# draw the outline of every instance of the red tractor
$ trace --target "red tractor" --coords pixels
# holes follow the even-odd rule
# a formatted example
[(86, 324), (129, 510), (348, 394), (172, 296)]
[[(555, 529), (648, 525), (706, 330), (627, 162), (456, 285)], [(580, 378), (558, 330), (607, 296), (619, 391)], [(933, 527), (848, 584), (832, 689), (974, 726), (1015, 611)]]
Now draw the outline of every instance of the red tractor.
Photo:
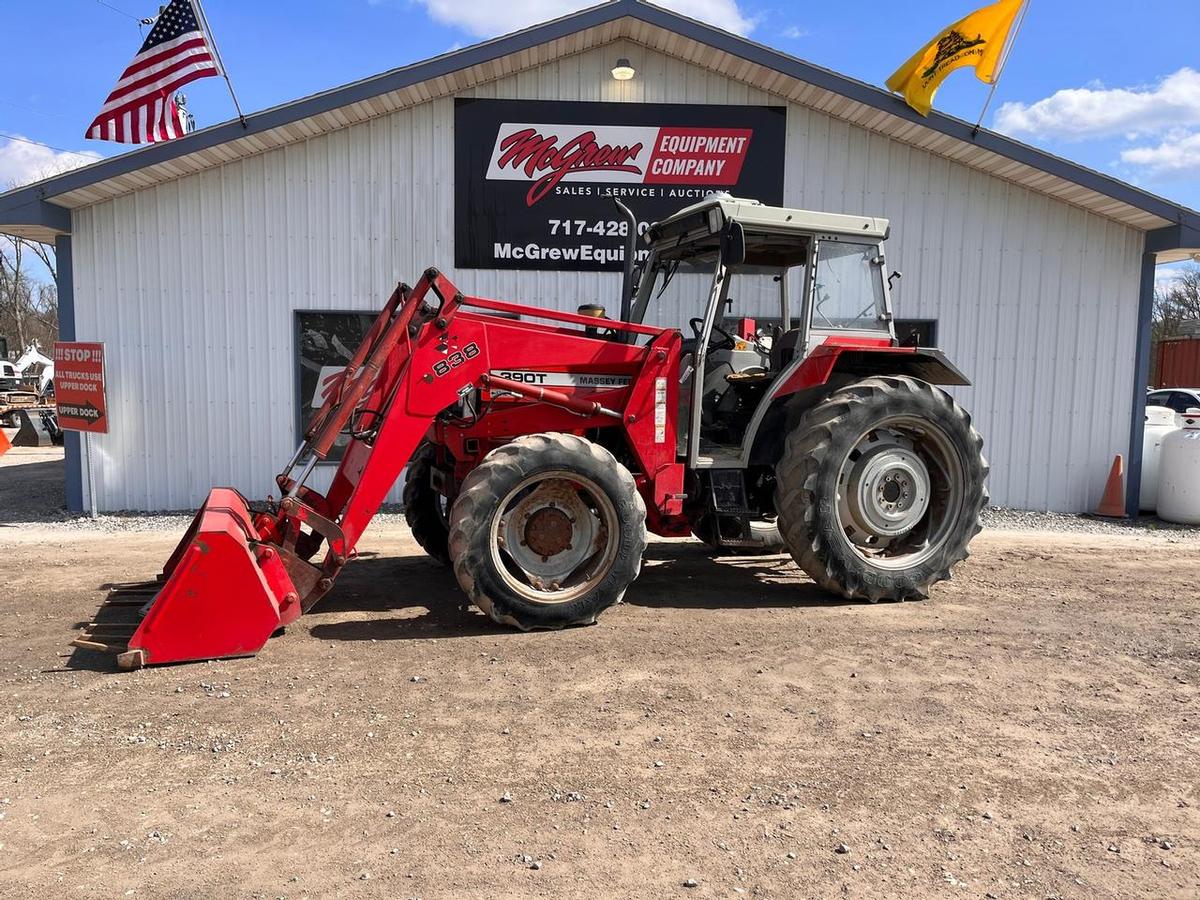
[[(639, 573), (648, 531), (667, 537), (692, 536), (735, 553), (786, 550), (819, 585), (837, 596), (875, 601), (921, 599), (965, 557), (987, 499), (982, 442), (967, 413), (938, 386), (969, 383), (938, 350), (902, 345), (895, 337), (883, 247), (889, 229), (886, 220), (807, 212), (715, 195), (650, 227), (643, 263), (634, 267), (636, 223), (630, 221), (620, 319), (607, 319), (598, 306), (567, 313), (464, 295), (432, 268), (413, 287), (399, 286), (356, 351), (337, 390), (314, 416), (295, 455), (277, 479), (282, 498), (256, 514), (236, 490), (214, 489), (158, 579), (113, 599), (134, 612), (133, 621), (96, 622), (76, 645), (118, 652), (122, 667), (250, 654), (329, 592), (375, 512), (407, 466), (404, 505), (414, 536), (429, 554), (450, 566), (469, 599), (495, 621), (527, 630), (590, 623), (621, 598)], [(344, 454), (326, 495), (305, 486), (314, 466), (327, 457), (339, 435), (349, 435)], [(690, 335), (648, 321), (681, 320), (691, 310)]]

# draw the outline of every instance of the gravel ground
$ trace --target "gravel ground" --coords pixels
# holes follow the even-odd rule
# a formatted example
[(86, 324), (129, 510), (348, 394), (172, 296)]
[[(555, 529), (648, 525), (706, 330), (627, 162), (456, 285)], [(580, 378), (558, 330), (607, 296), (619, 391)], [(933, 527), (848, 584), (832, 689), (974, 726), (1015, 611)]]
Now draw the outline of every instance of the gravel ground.
[[(0, 459), (0, 526), (28, 524), (50, 525), (68, 531), (107, 533), (138, 531), (183, 531), (191, 523), (191, 512), (123, 513), (104, 515), (95, 520), (65, 511), (62, 483), (63, 452), (61, 448), (15, 448)], [(988, 530), (1127, 535), (1167, 533), (1181, 540), (1200, 540), (1200, 528), (1169, 523), (1152, 516), (1144, 516), (1134, 521), (1102, 519), (1097, 517), (989, 507), (982, 518)], [(375, 517), (375, 524), (389, 527), (403, 523), (402, 511), (397, 507), (387, 507)]]
[(184, 514), (70, 520), (41, 504), (61, 494), (61, 453), (16, 451), (0, 459), (0, 537), (0, 565), (10, 602), (0, 622), (0, 897), (138, 898), (255, 897), (661, 898), (666, 897), (1200, 897), (1199, 602), (1188, 561), (1196, 534), (1069, 517), (993, 511), (967, 562), (923, 604), (845, 603), (820, 590), (785, 557), (715, 557), (694, 541), (653, 541), (638, 583), (596, 626), (529, 635), (497, 627), (466, 605), (453, 575), (420, 552), (395, 513), (378, 518), (330, 595), (252, 658), (116, 673), (111, 657), (67, 645), (92, 618), (113, 583), (154, 577), (187, 523)]
[[(87, 516), (69, 512), (65, 508), (64, 481), (64, 452), (61, 447), (41, 448), (16, 447), (0, 457), (0, 527), (27, 525), (48, 526), (50, 530), (77, 531), (100, 533), (172, 531), (182, 532), (191, 522), (193, 511), (121, 512), (101, 515), (94, 520)], [(390, 526), (403, 523), (404, 518), (400, 507), (385, 507), (374, 521)], [(16, 431), (5, 429), (10, 436)]]
[(639, 581), (597, 626), (528, 634), (497, 627), (466, 606), (452, 574), (423, 555), (402, 526), (376, 523), (330, 595), (254, 657), (119, 673), (108, 656), (67, 647), (116, 582), (152, 577), (170, 552), (178, 533), (72, 534), (55, 525), (0, 529), (0, 564), (10, 602), (0, 622), (0, 899), (129, 897), (144, 900), (230, 896), (253, 898), (646, 898), (1155, 898), (1200, 896), (1200, 643), (1200, 601), (1185, 556), (1169, 536), (986, 532), (975, 541), (971, 558), (923, 604), (844, 603), (819, 590), (785, 557), (713, 557), (696, 541), (651, 542)]
[(1200, 527), (1181, 525), (1164, 521), (1154, 516), (1144, 515), (1135, 520), (1108, 519), (1087, 515), (1079, 515), (998, 508), (986, 509), (982, 518), (986, 529), (1004, 531), (1027, 531), (1092, 534), (1132, 535), (1143, 534), (1165, 534), (1181, 539), (1200, 539)]

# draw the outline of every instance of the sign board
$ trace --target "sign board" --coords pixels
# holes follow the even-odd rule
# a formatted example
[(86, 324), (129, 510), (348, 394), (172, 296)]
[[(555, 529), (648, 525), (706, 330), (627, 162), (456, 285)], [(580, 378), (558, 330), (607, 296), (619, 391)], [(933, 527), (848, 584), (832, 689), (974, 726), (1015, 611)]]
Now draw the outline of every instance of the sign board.
[(54, 346), (54, 383), (58, 423), (61, 428), (85, 432), (107, 433), (109, 429), (105, 384), (104, 348), (103, 343), (69, 342), (56, 342)]
[(783, 107), (501, 100), (457, 98), (455, 102), (455, 264), (459, 268), (596, 271), (621, 271), (628, 227), (612, 201), (619, 198), (639, 219), (639, 231), (717, 190), (775, 205), (782, 205), (787, 110)]

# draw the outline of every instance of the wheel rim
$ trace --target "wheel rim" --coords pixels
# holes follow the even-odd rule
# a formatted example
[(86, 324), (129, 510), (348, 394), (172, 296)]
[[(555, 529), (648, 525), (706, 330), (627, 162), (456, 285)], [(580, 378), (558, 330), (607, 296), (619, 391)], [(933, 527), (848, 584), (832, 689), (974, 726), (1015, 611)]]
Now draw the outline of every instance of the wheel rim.
[(618, 524), (616, 510), (606, 493), (591, 480), (574, 472), (544, 472), (527, 478), (505, 496), (491, 526), (491, 547), (496, 569), (508, 587), (527, 600), (548, 605), (566, 603), (586, 594), (608, 574), (617, 556)]
[(877, 567), (893, 569), (908, 568), (919, 564), (939, 551), (952, 533), (963, 500), (964, 466), (948, 435), (932, 421), (896, 416), (876, 425), (861, 435), (843, 461), (838, 474), (837, 511), (841, 532), (853, 550)]

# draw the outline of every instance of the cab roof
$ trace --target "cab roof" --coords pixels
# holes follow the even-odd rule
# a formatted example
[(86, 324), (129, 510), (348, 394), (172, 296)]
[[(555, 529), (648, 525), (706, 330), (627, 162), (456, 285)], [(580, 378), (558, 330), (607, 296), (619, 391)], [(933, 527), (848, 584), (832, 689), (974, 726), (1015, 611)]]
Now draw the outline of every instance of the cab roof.
[(718, 209), (722, 215), (721, 226), (727, 221), (736, 221), (749, 230), (793, 231), (804, 234), (848, 236), (876, 240), (886, 240), (890, 232), (890, 222), (885, 218), (847, 215), (765, 205), (758, 200), (734, 197), (726, 193), (714, 193), (658, 222), (651, 229), (649, 235), (652, 242), (664, 237), (693, 231), (692, 221), (706, 221), (711, 210)]

